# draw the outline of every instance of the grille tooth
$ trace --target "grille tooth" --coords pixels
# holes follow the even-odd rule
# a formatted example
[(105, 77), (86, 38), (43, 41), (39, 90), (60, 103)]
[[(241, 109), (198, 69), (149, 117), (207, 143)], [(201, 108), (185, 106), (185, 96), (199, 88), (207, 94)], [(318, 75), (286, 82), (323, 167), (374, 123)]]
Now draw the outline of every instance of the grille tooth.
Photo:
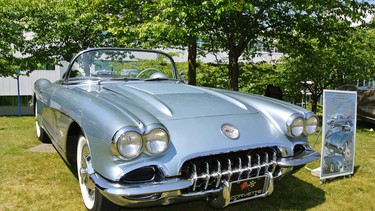
[(215, 187), (216, 188), (218, 188), (220, 184), (222, 176), (221, 169), (221, 164), (219, 160), (217, 160), (217, 176), (218, 174), (217, 181)]
[(242, 175), (243, 170), (242, 167), (242, 161), (240, 157), (238, 157), (238, 167), (237, 172), (238, 170), (238, 176), (237, 180), (240, 180)]
[(230, 159), (227, 159), (228, 164), (228, 168), (226, 172), (225, 172), (228, 176), (227, 181), (229, 184), (232, 174), (233, 174), (232, 171), (232, 166), (231, 168), (232, 164), (232, 163)]
[(277, 159), (276, 155), (277, 157), (276, 152), (273, 153), (272, 164), (272, 172), (270, 173), (274, 174), (276, 169), (276, 157)]
[(269, 157), (268, 153), (264, 153), (265, 155), (265, 172), (268, 172), (269, 166)]
[(260, 155), (258, 154), (256, 154), (257, 160), (257, 164), (256, 169), (257, 167), (257, 172), (256, 176), (258, 177), (260, 173), (261, 168), (261, 164)]
[(252, 172), (251, 159), (251, 155), (249, 155), (247, 156), (248, 160), (248, 164), (247, 169), (248, 171), (247, 178), (250, 178), (250, 176)]
[(197, 173), (197, 169), (195, 164), (192, 164), (193, 168), (193, 172), (192, 177), (194, 182), (193, 187), (193, 191), (197, 190), (196, 189), (196, 187), (198, 179)]
[(223, 181), (227, 181), (229, 183), (241, 180), (265, 175), (269, 172), (275, 175), (279, 175), (281, 169), (277, 165), (277, 151), (273, 148), (261, 148), (259, 149), (251, 150), (214, 155), (204, 157), (200, 157), (189, 160), (184, 163), (181, 169), (181, 177), (184, 179), (190, 179), (194, 182), (192, 186), (181, 191), (181, 193), (186, 195), (199, 193), (203, 193), (209, 191), (213, 191), (221, 188)]
[(205, 184), (204, 189), (206, 190), (209, 184), (210, 178), (209, 166), (208, 162), (205, 162), (206, 170), (206, 174), (204, 175), (205, 177)]

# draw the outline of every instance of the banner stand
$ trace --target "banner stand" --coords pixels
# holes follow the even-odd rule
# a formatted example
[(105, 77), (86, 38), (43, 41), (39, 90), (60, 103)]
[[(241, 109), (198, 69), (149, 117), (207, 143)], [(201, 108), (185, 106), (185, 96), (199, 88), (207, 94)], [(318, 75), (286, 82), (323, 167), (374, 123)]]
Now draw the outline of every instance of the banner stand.
[(324, 183), (327, 179), (331, 179), (342, 176), (351, 176), (354, 172), (355, 144), (357, 108), (357, 92), (350, 91), (330, 90), (323, 90), (323, 106), (322, 135), (321, 165), (319, 169), (314, 169), (314, 175), (320, 171), (320, 184)]

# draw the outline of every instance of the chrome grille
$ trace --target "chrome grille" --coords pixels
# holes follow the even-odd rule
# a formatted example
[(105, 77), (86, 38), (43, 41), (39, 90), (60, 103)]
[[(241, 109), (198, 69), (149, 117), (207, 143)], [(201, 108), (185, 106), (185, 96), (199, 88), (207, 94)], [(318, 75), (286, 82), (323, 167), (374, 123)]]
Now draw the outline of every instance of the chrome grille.
[(245, 151), (228, 153), (196, 158), (185, 162), (182, 167), (182, 178), (187, 179), (193, 179), (193, 185), (186, 189), (182, 190), (182, 194), (187, 194), (219, 190), (222, 181), (232, 182), (264, 175), (268, 172), (276, 176), (280, 171), (276, 161), (277, 157), (277, 151), (273, 148), (260, 148), (262, 149), (249, 150)]

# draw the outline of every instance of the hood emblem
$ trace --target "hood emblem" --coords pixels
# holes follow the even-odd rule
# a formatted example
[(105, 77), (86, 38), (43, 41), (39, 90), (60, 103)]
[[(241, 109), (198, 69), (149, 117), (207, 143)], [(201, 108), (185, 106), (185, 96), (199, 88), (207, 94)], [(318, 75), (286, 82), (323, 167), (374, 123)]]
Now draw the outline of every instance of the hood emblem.
[(231, 139), (235, 139), (234, 140), (239, 138), (240, 134), (239, 130), (238, 129), (238, 128), (233, 125), (226, 123), (221, 126), (221, 130), (224, 135)]

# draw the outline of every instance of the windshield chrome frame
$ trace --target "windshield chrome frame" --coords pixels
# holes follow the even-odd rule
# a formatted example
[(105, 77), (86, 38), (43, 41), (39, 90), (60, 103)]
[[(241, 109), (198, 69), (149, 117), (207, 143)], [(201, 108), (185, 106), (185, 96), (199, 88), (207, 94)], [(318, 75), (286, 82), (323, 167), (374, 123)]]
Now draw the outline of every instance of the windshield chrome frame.
[[(169, 79), (172, 80), (176, 80), (180, 82), (182, 82), (182, 81), (177, 71), (175, 62), (173, 58), (168, 54), (162, 51), (154, 50), (141, 49), (125, 48), (124, 48), (102, 47), (104, 48), (90, 48), (82, 51), (75, 55), (71, 60), (67, 69), (67, 70), (63, 76), (62, 80), (64, 84), (69, 84), (72, 80), (73, 79), (69, 79), (69, 76), (73, 65), (76, 60), (82, 55), (90, 52), (99, 51), (112, 51), (110, 50), (117, 51), (126, 51), (143, 52), (150, 53), (161, 54), (171, 60), (170, 61), (170, 62), (172, 70), (172, 77), (174, 77)], [(84, 77), (81, 79), (86, 80), (90, 80), (91, 77)], [(97, 77), (93, 77), (97, 79), (99, 78)], [(73, 80), (77, 81), (77, 78)]]

